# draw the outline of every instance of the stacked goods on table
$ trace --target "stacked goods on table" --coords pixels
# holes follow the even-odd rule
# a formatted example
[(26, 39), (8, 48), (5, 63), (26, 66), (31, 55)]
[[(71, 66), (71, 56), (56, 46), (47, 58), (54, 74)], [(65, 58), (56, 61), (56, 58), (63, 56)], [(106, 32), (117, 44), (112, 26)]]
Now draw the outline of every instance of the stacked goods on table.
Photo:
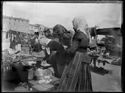
[[(43, 61), (41, 65), (43, 66), (39, 68), (38, 68), (34, 71), (36, 78), (36, 80), (32, 80), (30, 77), (31, 80), (29, 82), (31, 85), (33, 90), (36, 91), (48, 91), (54, 88), (54, 85), (59, 79), (53, 76), (54, 72), (53, 68), (48, 64), (47, 65), (46, 61)], [(45, 69), (43, 67), (49, 67)], [(31, 76), (32, 78), (32, 75)]]
[(111, 56), (103, 55), (104, 56), (99, 56), (97, 60), (103, 62), (105, 62), (109, 64), (120, 62), (119, 60), (121, 60), (121, 58), (115, 56)]
[(114, 59), (111, 64), (114, 65), (116, 65), (121, 66), (122, 62), (122, 60), (119, 56), (118, 58)]
[(43, 57), (41, 58), (45, 57), (45, 55), (44, 51), (39, 51), (41, 52), (32, 52), (32, 55), (38, 57)]
[(10, 49), (8, 50), (4, 50), (2, 54), (2, 62), (5, 63), (11, 63), (16, 62), (20, 60), (22, 60), (30, 58), (32, 60), (36, 58), (36, 57), (33, 56), (26, 53), (26, 54), (22, 51), (18, 51)]
[(27, 87), (19, 86), (15, 88), (14, 91), (17, 92), (29, 92), (28, 88)]
[(8, 75), (13, 74), (15, 73), (16, 74), (15, 66), (20, 65), (21, 62), (21, 65), (27, 66), (31, 66), (31, 64), (35, 64), (35, 62), (34, 61), (38, 58), (31, 56), (33, 55), (23, 54), (22, 51), (20, 52), (13, 50), (9, 49), (11, 50), (4, 50), (2, 54), (2, 64), (1, 68), (2, 66), (1, 70), (2, 68), (2, 73), (3, 77), (4, 77), (8, 78), (6, 79), (9, 80), (13, 79), (13, 75), (11, 79), (11, 76)]
[(9, 70), (11, 66), (10, 65), (12, 64), (13, 60), (15, 57), (15, 55), (10, 54), (8, 50), (4, 50), (2, 53), (2, 67), (3, 71), (5, 71)]
[[(38, 83), (50, 83), (52, 81), (51, 78), (52, 77), (54, 73), (54, 69), (49, 65), (51, 64), (49, 64), (45, 61), (44, 60), (41, 64), (42, 67), (37, 69), (35, 73), (35, 74), (37, 77)], [(44, 68), (44, 67), (49, 67), (45, 69)]]
[(99, 61), (97, 62), (101, 62), (111, 64), (111, 63), (113, 60), (114, 59), (109, 59), (102, 57), (104, 56), (99, 56), (97, 60)]
[(93, 51), (89, 51), (88, 54), (89, 56), (94, 57), (99, 57), (99, 53), (95, 50), (91, 50)]
[(36, 74), (38, 81), (38, 83), (41, 83), (39, 84), (44, 83), (49, 83), (53, 80), (51, 78), (53, 73), (51, 69), (52, 68), (44, 69), (46, 70), (42, 69), (38, 68), (40, 69), (37, 69), (35, 74)]
[(32, 84), (32, 91), (36, 92), (35, 91), (41, 92), (44, 91), (48, 91), (52, 89), (54, 86), (51, 84), (42, 83), (40, 84), (37, 82), (32, 80), (31, 82), (30, 80), (30, 84)]
[(14, 80), (18, 79), (17, 73), (15, 73), (15, 69), (13, 68), (14, 62), (19, 62), (17, 61), (21, 58), (17, 57), (17, 56), (19, 52), (12, 49), (7, 49), (9, 50), (4, 50), (2, 54), (2, 67), (1, 65), (2, 69), (2, 75), (3, 79), (1, 80), (5, 81), (3, 80), (7, 81), (10, 80)]
[(38, 92), (43, 91), (49, 91), (54, 89), (56, 84), (59, 83), (59, 79), (53, 76), (51, 77), (52, 81), (48, 83), (49, 82), (41, 83), (37, 82), (39, 81), (32, 80), (28, 82), (31, 84), (32, 88), (31, 87), (32, 91), (40, 91)]
[[(24, 52), (20, 51), (21, 52), (15, 51), (11, 51), (11, 54), (7, 49), (3, 54), (3, 60), (2, 60), (5, 65), (5, 62), (13, 64), (17, 63), (21, 63), (23, 65), (24, 63), (24, 66), (31, 66), (31, 68), (27, 70), (29, 73), (28, 77), (27, 78), (29, 79), (29, 83), (31, 84), (33, 89), (39, 91), (47, 91), (53, 88), (56, 81), (58, 81), (58, 79), (57, 78), (53, 76), (54, 71), (52, 67), (51, 67), (49, 63), (48, 65), (46, 61), (44, 61), (41, 63), (41, 67), (39, 68), (35, 67), (35, 68), (36, 69), (32, 68), (32, 64), (34, 64), (33, 68), (35, 65), (36, 67), (35, 63), (36, 65), (37, 59), (40, 57), (41, 58), (45, 57), (45, 55), (43, 51), (42, 51), (38, 53), (33, 52), (32, 55), (26, 54)], [(19, 86), (15, 88), (15, 91), (23, 92), (27, 92), (28, 90), (29, 89), (22, 86)], [(37, 78), (37, 80), (33, 80), (33, 73)], [(34, 85), (33, 82), (36, 82)]]
[[(104, 51), (100, 51), (92, 50), (88, 52), (88, 55), (92, 57), (93, 58), (97, 58), (97, 62), (99, 63), (103, 63), (104, 66), (106, 63), (114, 65), (121, 65), (121, 57), (113, 56), (109, 55), (109, 52), (105, 53), (105, 48)], [(102, 50), (103, 50), (103, 48), (99, 48)]]

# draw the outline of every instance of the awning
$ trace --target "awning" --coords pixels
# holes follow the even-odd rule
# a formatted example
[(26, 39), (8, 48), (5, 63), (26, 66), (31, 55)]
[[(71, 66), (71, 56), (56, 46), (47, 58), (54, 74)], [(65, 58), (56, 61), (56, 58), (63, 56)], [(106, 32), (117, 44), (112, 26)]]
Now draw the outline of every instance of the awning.
[(121, 29), (119, 28), (105, 28), (101, 29), (96, 29), (96, 34), (99, 35), (112, 35), (116, 34), (117, 35), (121, 35)]
[(99, 28), (95, 30), (93, 29), (91, 29), (90, 34), (91, 32), (91, 36), (100, 35), (114, 35), (121, 36), (122, 35), (121, 32), (121, 28), (115, 27), (111, 28)]
[(10, 31), (20, 32), (30, 34), (34, 34), (34, 32), (30, 30), (25, 32), (23, 31), (21, 31), (9, 30)]

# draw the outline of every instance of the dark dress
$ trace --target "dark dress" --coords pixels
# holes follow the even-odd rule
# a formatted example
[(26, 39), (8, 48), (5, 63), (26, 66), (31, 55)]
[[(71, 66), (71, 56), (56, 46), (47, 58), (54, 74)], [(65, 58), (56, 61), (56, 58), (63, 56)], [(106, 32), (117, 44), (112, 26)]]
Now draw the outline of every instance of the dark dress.
[(56, 51), (56, 54), (52, 55), (51, 54), (47, 60), (48, 63), (51, 64), (55, 71), (55, 76), (59, 78), (60, 78), (63, 72), (65, 65), (66, 62), (65, 57), (65, 52), (64, 48), (61, 43), (55, 41), (50, 41), (48, 44), (49, 49), (50, 47), (50, 51)]
[(65, 45), (69, 47), (71, 43), (71, 41), (72, 35), (70, 31), (69, 31), (63, 26), (59, 24), (58, 23), (55, 27), (54, 25), (53, 32), (53, 36), (59, 38), (60, 43), (63, 45)]
[(64, 70), (63, 74), (60, 81), (59, 88), (58, 86), (57, 91), (78, 91), (87, 92), (91, 92), (92, 90), (91, 75), (89, 65), (91, 61), (90, 57), (87, 54), (87, 48), (89, 44), (89, 40), (85, 34), (80, 31), (77, 31), (74, 36), (73, 39), (72, 46), (67, 50), (69, 54), (75, 54), (74, 58), (73, 59)]

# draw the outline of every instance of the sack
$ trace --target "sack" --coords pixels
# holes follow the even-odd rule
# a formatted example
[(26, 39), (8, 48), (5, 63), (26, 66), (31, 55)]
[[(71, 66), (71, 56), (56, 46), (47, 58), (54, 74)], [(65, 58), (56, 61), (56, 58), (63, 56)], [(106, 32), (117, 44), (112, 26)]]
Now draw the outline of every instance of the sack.
[(36, 76), (38, 80), (42, 79), (44, 71), (43, 69), (38, 68), (35, 72), (35, 76)]
[(16, 87), (14, 91), (17, 92), (28, 92), (28, 88), (26, 88), (22, 86), (17, 86), (19, 87)]
[(39, 68), (38, 70), (37, 68), (37, 71), (35, 73), (36, 76), (39, 84), (44, 83), (49, 83), (53, 80), (51, 78), (53, 74), (53, 73), (52, 69), (46, 69), (44, 70)]
[(38, 91), (48, 91), (54, 87), (53, 85), (49, 84), (36, 84), (38, 85), (34, 85), (33, 88), (34, 89)]

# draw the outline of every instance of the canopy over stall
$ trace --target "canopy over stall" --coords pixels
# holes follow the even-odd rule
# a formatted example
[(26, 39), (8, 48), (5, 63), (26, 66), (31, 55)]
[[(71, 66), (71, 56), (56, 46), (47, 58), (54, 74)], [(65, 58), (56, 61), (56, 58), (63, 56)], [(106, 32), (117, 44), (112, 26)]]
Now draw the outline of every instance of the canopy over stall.
[(91, 28), (90, 33), (91, 31), (91, 36), (102, 35), (110, 35), (121, 36), (121, 24), (115, 23), (117, 22), (113, 22), (109, 20), (108, 21), (104, 21), (100, 24), (96, 25), (96, 26)]
[[(105, 22), (97, 26), (90, 28), (91, 37), (95, 37), (96, 41), (98, 41), (97, 38), (97, 37), (101, 35), (106, 36), (105, 39), (107, 40), (108, 38), (109, 40), (108, 41), (105, 41), (105, 45), (107, 45), (111, 47), (109, 48), (113, 51), (113, 54), (116, 54), (114, 52), (116, 52), (116, 49), (118, 53), (119, 52), (121, 52), (122, 42), (122, 33), (121, 26), (117, 24), (108, 22), (107, 23)], [(109, 41), (110, 41), (112, 40), (116, 41), (114, 42), (116, 43), (111, 42), (113, 43), (109, 45), (108, 42)], [(109, 39), (109, 38), (111, 38), (111, 40)], [(98, 44), (100, 44), (99, 42)], [(117, 54), (118, 54), (117, 52), (116, 55)], [(115, 48), (112, 48), (113, 47)]]
[(117, 34), (115, 35), (121, 36), (121, 32), (120, 31), (121, 29), (117, 27), (118, 28), (115, 27), (113, 28), (104, 28), (96, 29), (96, 34), (99, 35), (112, 35)]

